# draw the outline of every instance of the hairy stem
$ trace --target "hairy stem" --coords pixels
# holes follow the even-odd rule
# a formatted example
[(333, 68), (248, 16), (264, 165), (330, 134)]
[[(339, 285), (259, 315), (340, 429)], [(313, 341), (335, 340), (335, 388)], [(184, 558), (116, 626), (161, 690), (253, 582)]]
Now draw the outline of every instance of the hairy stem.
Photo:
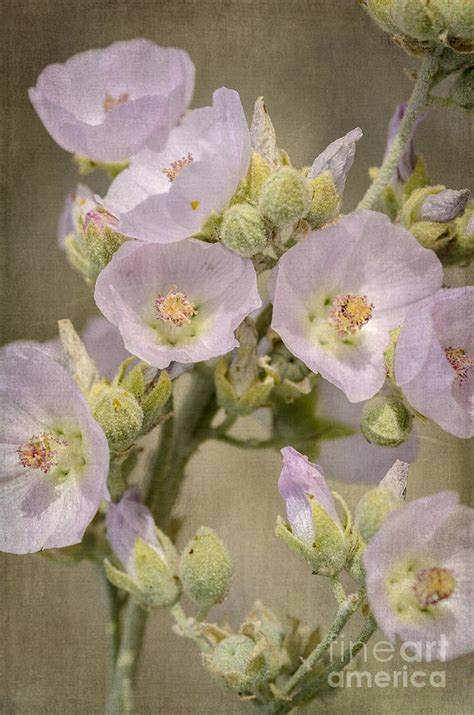
[(351, 646), (347, 648), (343, 656), (335, 663), (330, 665), (327, 669), (324, 674), (306, 685), (292, 697), (291, 702), (278, 704), (272, 712), (272, 715), (284, 715), (296, 707), (310, 702), (324, 689), (331, 688), (330, 679), (331, 675), (341, 671), (350, 663), (353, 658), (364, 646), (377, 629), (377, 623), (370, 613), (365, 622), (363, 627), (356, 640)]
[(358, 209), (375, 209), (385, 188), (389, 183), (410, 139), (417, 118), (426, 105), (430, 90), (434, 84), (438, 65), (438, 50), (424, 56), (417, 79), (404, 116), (397, 133), (388, 152), (387, 153), (375, 179), (358, 205)]
[(136, 674), (145, 628), (147, 613), (130, 598), (125, 615), (123, 626), (123, 635), (115, 667), (115, 671), (111, 690), (106, 709), (106, 715), (112, 715), (127, 714), (133, 712), (133, 682)]
[(191, 639), (197, 646), (201, 652), (211, 652), (212, 648), (209, 644), (200, 634), (198, 625), (194, 619), (189, 619), (186, 615), (179, 603), (173, 606), (170, 611), (178, 627), (181, 636)]
[(358, 594), (351, 594), (340, 606), (333, 623), (326, 636), (314, 649), (284, 686), (283, 691), (288, 694), (294, 689), (307, 673), (309, 673), (315, 664), (326, 652), (338, 636), (350, 618), (355, 613), (361, 602), (364, 594), (361, 592)]
[[(191, 386), (177, 415), (164, 422), (160, 429), (160, 442), (144, 482), (145, 500), (152, 512), (158, 526), (164, 530), (168, 527), (173, 508), (177, 500), (184, 477), (187, 463), (200, 444), (206, 439), (212, 420), (218, 409), (216, 400), (212, 372), (193, 370)], [(107, 707), (107, 715), (121, 715), (132, 711), (133, 682), (137, 667), (148, 614), (130, 597), (125, 612), (120, 647), (117, 658), (114, 677)]]

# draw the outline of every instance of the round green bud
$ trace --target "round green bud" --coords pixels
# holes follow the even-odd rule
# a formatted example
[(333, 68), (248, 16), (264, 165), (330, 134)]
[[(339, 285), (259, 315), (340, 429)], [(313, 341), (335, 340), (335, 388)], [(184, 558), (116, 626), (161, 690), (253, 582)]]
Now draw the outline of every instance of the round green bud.
[(311, 204), (309, 211), (305, 218), (312, 228), (318, 228), (332, 220), (337, 216), (340, 206), (340, 197), (337, 192), (330, 172), (327, 171), (310, 181), (310, 183), (313, 193)]
[(367, 9), (380, 27), (385, 31), (391, 34), (398, 34), (399, 28), (394, 24), (391, 12), (394, 0), (367, 0)]
[(390, 512), (402, 506), (404, 503), (403, 499), (399, 497), (389, 488), (380, 486), (366, 493), (357, 504), (355, 516), (355, 522), (361, 535), (365, 542), (368, 542), (376, 533)]
[[(443, 24), (449, 36), (463, 40), (474, 41), (474, 3), (470, 0), (431, 0), (430, 7), (432, 7), (432, 11), (440, 15), (443, 19)], [(466, 52), (469, 48), (466, 45)]]
[(259, 207), (263, 215), (277, 228), (282, 228), (298, 220), (306, 215), (311, 205), (312, 193), (308, 183), (301, 173), (290, 167), (283, 167), (269, 176), (262, 187), (259, 202)]
[(181, 556), (179, 566), (179, 574), (185, 591), (189, 598), (203, 606), (209, 606), (221, 602), (227, 595), (233, 573), (233, 567), (230, 555), (225, 545), (213, 530), (206, 527), (201, 527), (188, 543)]
[(440, 14), (433, 5), (430, 0), (395, 0), (392, 8), (391, 15), (394, 22), (402, 32), (411, 37), (421, 41), (434, 40), (443, 29), (443, 20)]
[(411, 232), (423, 247), (436, 251), (442, 250), (453, 240), (455, 233), (454, 225), (451, 223), (444, 223), (425, 221), (421, 221), (414, 224), (410, 229)]
[(139, 435), (143, 421), (143, 411), (135, 397), (124, 389), (116, 387), (111, 387), (102, 385), (97, 394), (91, 397), (93, 416), (102, 428), (107, 438), (110, 448), (114, 452), (121, 452), (130, 447)]
[(263, 218), (258, 209), (247, 203), (241, 203), (230, 207), (225, 211), (220, 228), (220, 237), (223, 244), (230, 250), (242, 257), (248, 258), (262, 251), (265, 247), (269, 238), (269, 231)]
[(451, 88), (450, 95), (451, 100), (456, 104), (461, 107), (469, 109), (474, 108), (474, 67), (470, 67), (461, 73)]
[(406, 441), (410, 435), (412, 426), (412, 415), (403, 402), (396, 397), (379, 395), (366, 402), (363, 409), (360, 427), (363, 435), (370, 443), (387, 447), (396, 447)]
[(211, 656), (204, 656), (204, 663), (211, 672), (221, 678), (229, 688), (239, 691), (248, 691), (259, 683), (268, 679), (269, 673), (265, 657), (252, 638), (245, 635), (231, 635), (219, 642)]

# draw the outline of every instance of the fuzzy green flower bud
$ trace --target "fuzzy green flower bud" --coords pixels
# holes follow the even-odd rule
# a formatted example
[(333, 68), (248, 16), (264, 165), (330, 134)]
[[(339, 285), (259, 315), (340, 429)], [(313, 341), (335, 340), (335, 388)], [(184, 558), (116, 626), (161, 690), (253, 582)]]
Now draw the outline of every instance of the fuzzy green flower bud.
[(452, 87), (450, 93), (450, 97), (453, 102), (459, 106), (468, 109), (474, 108), (474, 67), (472, 67), (467, 69), (459, 75)]
[(366, 0), (366, 6), (369, 12), (380, 27), (386, 32), (395, 35), (399, 32), (399, 28), (394, 24), (391, 12), (394, 0)]
[(420, 244), (437, 252), (444, 249), (454, 237), (455, 227), (453, 220), (463, 214), (469, 197), (469, 190), (451, 190), (442, 185), (436, 185), (415, 189), (406, 201), (401, 212), (401, 222), (403, 226), (412, 232)]
[(89, 212), (85, 218), (83, 228), (84, 234), (83, 239), (86, 253), (97, 275), (107, 266), (114, 254), (128, 238), (116, 231), (116, 228), (118, 224), (117, 220), (105, 211), (97, 209)]
[(258, 333), (255, 325), (248, 317), (236, 331), (236, 336), (239, 341), (239, 347), (232, 357), (224, 357), (217, 364), (214, 375), (218, 403), (229, 413), (241, 415), (248, 415), (267, 403), (277, 376), (264, 358), (259, 358), (257, 352)]
[(122, 452), (129, 448), (137, 438), (141, 430), (143, 421), (143, 412), (137, 400), (132, 394), (121, 388), (102, 384), (94, 387), (90, 395), (90, 399), (94, 418), (101, 426), (107, 438), (110, 448), (114, 452)]
[(470, 0), (431, 0), (431, 5), (433, 5), (433, 11), (438, 14), (443, 18), (443, 29), (447, 31), (448, 36), (455, 39), (454, 45), (454, 49), (465, 51), (472, 51), (474, 48), (474, 3)]
[(247, 692), (277, 675), (269, 665), (266, 653), (268, 645), (265, 637), (261, 634), (255, 638), (241, 634), (237, 635), (232, 634), (220, 641), (214, 649), (211, 655), (203, 655), (203, 663), (209, 671), (223, 681), (228, 688), (241, 692)]
[(220, 228), (220, 237), (222, 242), (227, 248), (240, 256), (248, 258), (262, 251), (265, 247), (269, 238), (269, 231), (265, 222), (260, 212), (254, 207), (247, 203), (241, 203), (230, 207), (225, 211)]
[(263, 215), (277, 228), (282, 228), (298, 220), (306, 215), (311, 205), (312, 193), (308, 183), (301, 173), (290, 167), (284, 167), (271, 174), (262, 187), (259, 202), (259, 207)]
[(412, 415), (403, 402), (398, 397), (378, 395), (365, 403), (362, 413), (361, 422), (361, 432), (370, 443), (387, 447), (396, 447), (406, 441), (410, 435), (412, 426)]
[(224, 600), (228, 592), (233, 572), (233, 567), (230, 555), (224, 543), (213, 530), (206, 527), (201, 527), (188, 543), (181, 556), (179, 566), (179, 572), (185, 593), (194, 601), (205, 607), (209, 607)]
[(117, 587), (126, 591), (146, 607), (168, 607), (175, 604), (181, 593), (181, 585), (176, 574), (177, 556), (175, 548), (169, 538), (155, 526), (151, 513), (141, 501), (140, 494), (136, 488), (129, 488), (118, 503), (110, 503), (106, 518), (107, 539), (122, 568), (118, 568), (106, 558), (104, 565), (108, 579)]
[(367, 542), (374, 536), (390, 512), (402, 506), (405, 500), (409, 465), (404, 462), (397, 460), (380, 483), (377, 488), (369, 491), (360, 500), (356, 508), (355, 523), (363, 539)]
[(280, 398), (286, 403), (290, 403), (302, 396), (310, 393), (315, 383), (315, 377), (305, 365), (302, 361), (292, 355), (288, 349), (282, 343), (278, 343), (271, 352), (270, 356), (272, 368), (277, 372), (278, 376), (274, 390), (274, 395)]
[(309, 181), (313, 192), (310, 209), (305, 218), (312, 228), (318, 228), (322, 226), (335, 218), (339, 212), (341, 200), (329, 170)]
[(421, 41), (434, 40), (443, 29), (443, 18), (433, 3), (428, 0), (394, 0), (391, 10), (391, 16), (395, 24), (402, 32), (411, 37)]

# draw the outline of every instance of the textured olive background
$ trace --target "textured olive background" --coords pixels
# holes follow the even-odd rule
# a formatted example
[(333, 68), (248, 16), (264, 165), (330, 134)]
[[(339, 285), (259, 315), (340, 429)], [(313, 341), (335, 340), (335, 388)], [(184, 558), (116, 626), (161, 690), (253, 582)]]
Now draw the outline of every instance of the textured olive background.
[[(56, 319), (71, 316), (79, 327), (95, 309), (90, 294), (55, 246), (55, 225), (64, 194), (73, 187), (77, 176), (69, 158), (47, 135), (28, 101), (26, 91), (46, 64), (65, 60), (75, 52), (137, 36), (188, 49), (198, 69), (194, 106), (210, 103), (212, 90), (222, 85), (237, 89), (250, 116), (254, 99), (263, 93), (280, 139), (296, 163), (306, 164), (331, 141), (359, 124), (364, 132), (346, 190), (346, 209), (354, 206), (367, 184), (367, 168), (380, 162), (384, 146), (386, 125), (395, 104), (407, 97), (411, 85), (403, 71), (415, 64), (374, 27), (355, 0), (2, 0), (0, 28), (3, 54), (1, 98), (3, 148), (0, 156), (2, 191), (2, 342), (24, 337), (43, 339), (54, 335)], [(1, 556), (1, 628), (0, 713), (101, 713), (105, 680), (105, 650), (102, 637), (104, 601), (99, 578), (87, 564), (70, 570), (40, 556)], [(212, 526), (227, 540), (237, 566), (232, 594), (220, 610), (236, 625), (257, 596), (269, 604), (283, 619), (289, 612), (312, 624), (327, 623), (334, 609), (328, 588), (308, 571), (273, 535), (275, 517), (283, 509), (276, 488), (280, 457), (273, 453), (243, 453), (213, 443), (204, 446), (192, 462), (178, 510), (187, 513), (181, 543), (202, 523)], [(138, 713), (195, 714), (252, 712), (252, 708), (224, 691), (202, 671), (196, 651), (172, 634), (166, 612), (151, 618), (139, 682)], [(470, 658), (447, 664), (447, 689), (347, 690), (310, 711), (371, 713), (467, 713), (472, 711), (472, 689), (469, 685)], [(417, 146), (427, 156), (434, 184), (441, 181), (455, 188), (469, 185), (468, 147), (472, 145), (472, 121), (465, 113), (450, 113), (434, 109), (418, 133)], [(409, 493), (411, 498), (446, 488), (458, 489), (466, 502), (473, 498), (469, 476), (469, 446), (434, 427), (422, 432), (420, 457), (412, 472)], [(342, 485), (341, 490), (352, 505), (364, 490)], [(94, 176), (92, 184), (99, 191), (104, 185)], [(448, 279), (460, 283), (464, 278), (459, 274)]]

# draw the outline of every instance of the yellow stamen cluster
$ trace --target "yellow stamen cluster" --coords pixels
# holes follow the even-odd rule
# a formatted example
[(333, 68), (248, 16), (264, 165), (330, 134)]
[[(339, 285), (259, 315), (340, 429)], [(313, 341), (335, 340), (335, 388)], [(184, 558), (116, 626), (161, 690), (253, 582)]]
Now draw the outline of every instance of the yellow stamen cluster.
[(34, 435), (26, 442), (17, 449), (20, 463), (24, 468), (38, 469), (46, 474), (50, 469), (58, 464), (58, 447), (63, 446), (67, 446), (67, 441), (58, 439), (49, 433), (41, 433), (38, 435)]
[(109, 112), (114, 108), (123, 104), (127, 103), (129, 99), (129, 94), (125, 92), (120, 94), (118, 98), (113, 98), (111, 95), (107, 94), (103, 102), (103, 107), (105, 112)]
[(460, 385), (468, 378), (468, 371), (474, 367), (474, 358), (467, 354), (464, 348), (452, 347), (447, 347), (445, 350), (445, 354), (448, 361), (456, 372), (455, 382), (456, 380)]
[(433, 567), (431, 568), (423, 569), (416, 574), (416, 580), (413, 589), (416, 598), (421, 608), (426, 608), (450, 597), (455, 589), (455, 578), (450, 570), (442, 568)]
[(368, 302), (367, 297), (350, 293), (337, 296), (333, 301), (328, 320), (331, 325), (336, 328), (339, 336), (344, 337), (348, 335), (357, 333), (370, 320), (374, 306)]
[(175, 286), (165, 295), (159, 295), (155, 300), (155, 309), (158, 320), (163, 321), (175, 327), (180, 327), (191, 322), (192, 317), (196, 315), (198, 311), (194, 305), (185, 294), (176, 290)]
[(169, 168), (163, 169), (163, 172), (171, 183), (175, 181), (179, 172), (186, 166), (192, 163), (193, 159), (191, 152), (188, 152), (186, 156), (184, 156), (180, 159), (172, 162)]

